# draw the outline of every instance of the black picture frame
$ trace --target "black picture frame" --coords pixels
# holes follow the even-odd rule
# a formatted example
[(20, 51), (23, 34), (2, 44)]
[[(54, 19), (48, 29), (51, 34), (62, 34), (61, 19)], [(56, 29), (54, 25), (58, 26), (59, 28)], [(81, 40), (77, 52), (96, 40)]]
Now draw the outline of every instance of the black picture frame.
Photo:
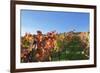
[[(11, 38), (10, 42), (11, 40), (10, 45), (11, 43), (10, 47), (11, 45), (11, 51), (9, 52), (11, 52), (10, 56), (11, 54), (11, 58), (10, 65), (11, 63), (10, 69), (11, 67), (10, 71), (13, 73), (14, 72), (22, 72), (33, 71), (37, 71), (52, 70), (67, 69), (83, 68), (97, 67), (96, 66), (96, 6), (92, 5), (83, 5), (73, 4), (69, 4), (55, 3), (40, 2), (26, 1), (11, 1), (11, 13), (10, 11), (11, 19), (11, 27), (10, 25), (11, 30), (10, 28), (11, 35), (10, 40)], [(37, 5), (41, 6), (45, 6), (60, 7), (66, 7), (77, 8), (92, 9), (93, 9), (94, 13), (94, 40), (93, 38), (94, 42), (94, 63), (92, 64), (81, 65), (69, 66), (63, 66), (55, 67), (57, 66), (53, 67), (45, 67), (41, 68), (43, 67), (39, 68), (32, 68), (18, 69), (16, 67), (16, 52), (15, 47), (16, 49), (15, 45), (16, 47), (16, 39), (15, 41), (16, 37), (16, 24), (17, 26), (16, 21), (16, 11), (15, 13), (16, 9), (16, 5), (35, 5), (39, 6)]]

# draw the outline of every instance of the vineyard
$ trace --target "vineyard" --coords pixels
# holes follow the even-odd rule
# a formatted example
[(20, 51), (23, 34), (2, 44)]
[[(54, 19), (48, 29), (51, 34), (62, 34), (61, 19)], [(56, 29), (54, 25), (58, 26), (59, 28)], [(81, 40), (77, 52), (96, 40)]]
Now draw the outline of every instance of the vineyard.
[(90, 49), (89, 45), (90, 47), (89, 42), (89, 32), (70, 32), (58, 33), (55, 31), (49, 32), (46, 34), (42, 34), (42, 32), (41, 31), (37, 31), (37, 34), (31, 34), (27, 33), (22, 37), (21, 38), (21, 61), (22, 63), (35, 62), (41, 62), (54, 61), (75, 60), (84, 60), (89, 59), (89, 47)]

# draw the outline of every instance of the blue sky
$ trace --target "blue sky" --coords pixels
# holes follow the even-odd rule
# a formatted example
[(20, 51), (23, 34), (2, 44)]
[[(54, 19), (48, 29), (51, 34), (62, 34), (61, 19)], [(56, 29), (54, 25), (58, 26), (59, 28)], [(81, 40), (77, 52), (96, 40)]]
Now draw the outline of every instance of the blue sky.
[(75, 29), (76, 32), (85, 32), (89, 31), (89, 13), (75, 12), (62, 12), (48, 11), (44, 11), (28, 10), (21, 10), (21, 35), (23, 35), (27, 32), (29, 33), (36, 34), (37, 29), (38, 30), (41, 30), (44, 34), (51, 31), (55, 30), (59, 33), (66, 32), (68, 32), (74, 29)]

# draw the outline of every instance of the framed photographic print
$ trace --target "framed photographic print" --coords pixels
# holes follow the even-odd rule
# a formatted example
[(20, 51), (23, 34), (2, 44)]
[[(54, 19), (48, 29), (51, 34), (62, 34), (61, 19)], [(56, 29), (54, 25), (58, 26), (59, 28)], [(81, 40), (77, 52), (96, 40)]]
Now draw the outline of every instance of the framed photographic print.
[(11, 72), (21, 72), (32, 71), (51, 70), (66, 69), (79, 68), (96, 67), (96, 6), (90, 5), (83, 5), (71, 4), (51, 3), (42, 2), (24, 1), (11, 1)]

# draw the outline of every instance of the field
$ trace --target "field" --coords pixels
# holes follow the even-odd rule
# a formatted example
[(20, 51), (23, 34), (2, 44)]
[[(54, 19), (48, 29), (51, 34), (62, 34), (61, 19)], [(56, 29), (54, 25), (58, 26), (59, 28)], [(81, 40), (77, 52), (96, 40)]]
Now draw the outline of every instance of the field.
[(35, 62), (44, 62), (51, 61), (49, 62), (54, 61), (62, 61), (67, 60), (65, 61), (72, 60), (84, 60), (89, 59), (89, 47), (90, 49), (89, 45), (90, 47), (89, 42), (89, 32), (76, 32), (70, 31), (72, 32), (57, 33), (56, 31), (50, 32), (49, 32), (46, 34), (42, 34), (42, 32), (41, 31), (37, 31), (37, 34), (33, 34), (27, 33), (23, 36), (21, 38), (21, 61), (22, 63)]

